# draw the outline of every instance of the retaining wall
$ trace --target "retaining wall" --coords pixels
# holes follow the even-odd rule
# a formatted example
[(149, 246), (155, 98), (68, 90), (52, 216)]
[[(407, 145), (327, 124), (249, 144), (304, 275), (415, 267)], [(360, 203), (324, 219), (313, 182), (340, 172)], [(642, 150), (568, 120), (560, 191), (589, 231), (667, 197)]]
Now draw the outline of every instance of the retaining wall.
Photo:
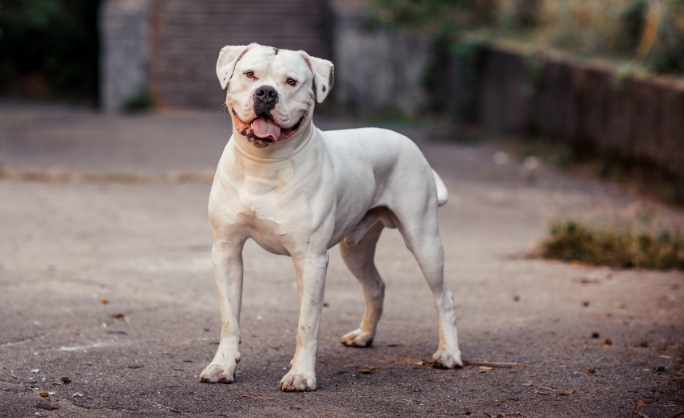
[(480, 60), (480, 73), (475, 115), (478, 123), (486, 129), (494, 132), (536, 134), (568, 142), (581, 154), (599, 154), (610, 159), (649, 164), (678, 175), (684, 174), (684, 84), (665, 77), (633, 77), (621, 81), (616, 79), (614, 67), (592, 61), (569, 58), (550, 54), (536, 55), (515, 49), (495, 45), (482, 49)]

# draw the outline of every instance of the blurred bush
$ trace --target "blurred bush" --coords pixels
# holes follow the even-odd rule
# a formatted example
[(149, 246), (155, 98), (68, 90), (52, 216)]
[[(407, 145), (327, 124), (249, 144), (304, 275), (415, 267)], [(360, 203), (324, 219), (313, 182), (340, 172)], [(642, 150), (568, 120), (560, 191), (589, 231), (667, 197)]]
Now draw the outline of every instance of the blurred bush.
[(44, 98), (55, 97), (96, 102), (98, 86), (98, 47), (97, 14), (100, 0), (0, 0), (0, 91), (4, 94)]
[(370, 5), (379, 21), (386, 25), (407, 28), (431, 31), (444, 31), (445, 28), (466, 27), (489, 21), (492, 17), (498, 0), (370, 0)]
[(657, 72), (684, 73), (684, 0), (433, 0), (369, 0), (372, 9), (379, 21), (386, 25), (427, 31), (442, 37), (445, 30), (473, 39), (486, 40), (504, 39), (524, 42), (543, 48), (560, 50), (585, 57), (600, 57), (624, 61), (630, 60), (647, 70)]
[(614, 223), (589, 223), (578, 220), (556, 220), (549, 222), (549, 236), (542, 244), (542, 256), (547, 258), (624, 268), (634, 267), (661, 270), (684, 269), (684, 235), (678, 228), (664, 228), (657, 230), (651, 227), (648, 220), (620, 220)]

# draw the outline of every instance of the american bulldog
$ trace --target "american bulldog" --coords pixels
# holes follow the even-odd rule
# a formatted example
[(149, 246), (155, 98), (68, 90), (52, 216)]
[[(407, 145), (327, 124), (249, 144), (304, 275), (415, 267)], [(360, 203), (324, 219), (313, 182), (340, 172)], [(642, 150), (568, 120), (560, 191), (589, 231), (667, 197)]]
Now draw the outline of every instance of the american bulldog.
[(333, 63), (305, 53), (252, 44), (247, 46), (226, 46), (220, 51), (216, 72), (222, 88), (227, 90), (225, 105), (233, 120), (233, 133), (219, 161), (209, 199), (209, 216), (213, 239), (212, 260), (214, 276), (219, 293), (222, 325), (220, 343), (214, 358), (201, 374), (201, 382), (233, 382), (240, 357), (239, 347), (241, 335), (239, 323), (243, 274), (242, 246), (250, 238), (271, 253), (290, 256), (295, 266), (300, 308), (295, 351), (289, 371), (279, 383), (282, 391), (310, 391), (316, 389), (315, 367), (329, 248), (338, 244), (345, 263), (361, 284), (366, 302), (365, 314), (358, 328), (341, 337), (341, 343), (351, 347), (371, 346), (383, 308), (384, 284), (374, 264), (375, 247), (383, 228), (397, 228), (417, 261), (434, 297), (439, 327), (439, 346), (433, 357), (436, 368), (462, 367), (457, 335), (455, 308), (443, 274), (444, 255), (438, 229), (437, 208), (446, 203), (448, 194), (444, 183), (432, 169), (414, 142), (400, 134), (386, 129), (366, 128), (322, 132), (313, 125), (312, 118), (315, 102), (322, 103), (333, 87)]

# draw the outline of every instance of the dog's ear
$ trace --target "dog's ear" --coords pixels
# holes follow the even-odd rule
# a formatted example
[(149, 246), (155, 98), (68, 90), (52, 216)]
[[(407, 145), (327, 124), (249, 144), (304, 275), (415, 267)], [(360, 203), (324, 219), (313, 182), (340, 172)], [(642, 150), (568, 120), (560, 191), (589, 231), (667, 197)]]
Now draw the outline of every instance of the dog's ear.
[(329, 94), (333, 86), (334, 80), (334, 64), (328, 60), (312, 57), (302, 51), (301, 51), (313, 73), (313, 86), (315, 98), (318, 103), (322, 103)]
[(220, 82), (222, 89), (226, 89), (227, 86), (232, 76), (237, 63), (248, 50), (257, 45), (255, 43), (245, 46), (226, 46), (221, 49), (216, 66), (217, 76)]

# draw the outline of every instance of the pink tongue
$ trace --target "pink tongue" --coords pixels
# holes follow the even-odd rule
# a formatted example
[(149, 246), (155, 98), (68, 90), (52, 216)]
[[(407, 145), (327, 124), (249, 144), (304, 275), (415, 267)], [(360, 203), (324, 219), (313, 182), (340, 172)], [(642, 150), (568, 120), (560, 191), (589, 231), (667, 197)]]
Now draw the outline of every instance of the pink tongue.
[(279, 137), (281, 132), (281, 128), (274, 124), (267, 118), (262, 116), (254, 120), (251, 124), (253, 131), (255, 136), (261, 138), (270, 138), (276, 142)]

